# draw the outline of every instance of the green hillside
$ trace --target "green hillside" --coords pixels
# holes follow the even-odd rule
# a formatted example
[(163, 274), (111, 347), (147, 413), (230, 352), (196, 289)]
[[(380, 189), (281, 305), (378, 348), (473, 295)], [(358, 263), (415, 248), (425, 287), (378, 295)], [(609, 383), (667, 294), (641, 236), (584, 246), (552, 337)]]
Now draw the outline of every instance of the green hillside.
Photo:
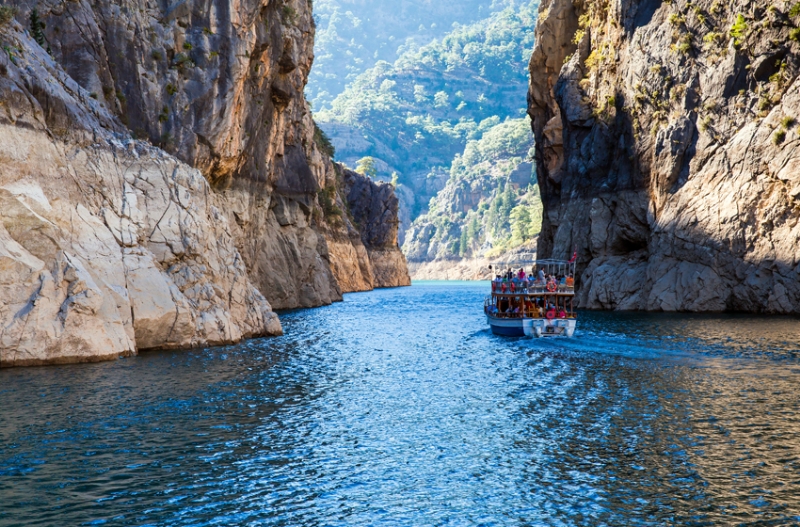
[(407, 50), (417, 48), (445, 35), (453, 29), (453, 25), (471, 23), (486, 17), (492, 12), (503, 8), (507, 2), (487, 0), (314, 0), (314, 16), (317, 28), (314, 65), (306, 92), (315, 108), (321, 109), (328, 106), (357, 76), (381, 61), (393, 62)]
[(430, 203), (429, 211), (417, 218), (407, 232), (403, 249), (410, 262), (483, 256), (493, 256), (530, 243), (541, 230), (542, 210), (538, 187), (533, 178), (532, 150), (533, 142), (529, 118), (508, 120), (494, 127), (477, 140), (469, 141), (462, 155), (455, 156), (450, 171), (450, 177), (445, 187)]
[[(336, 144), (340, 159), (347, 161), (370, 155), (384, 161), (402, 177), (437, 166), (448, 166), (454, 155), (463, 150), (467, 140), (477, 138), (490, 127), (487, 118), (521, 117), (524, 113), (527, 88), (527, 62), (533, 46), (533, 27), (539, 2), (530, 2), (521, 7), (504, 9), (477, 23), (456, 28), (445, 37), (419, 49), (404, 52), (394, 64), (382, 61), (359, 76), (333, 102), (330, 108), (315, 113), (317, 118)], [(353, 134), (365, 139), (366, 143), (350, 140)]]
[[(481, 224), (484, 241), (475, 238), (474, 248), (462, 249), (460, 220), (449, 210), (460, 186), (480, 180), (480, 189), (472, 205), (490, 207), (493, 198), (507, 201), (503, 214), (528, 201), (531, 172), (522, 168), (532, 141), (528, 129), (505, 148), (496, 148), (499, 135), (524, 130), (527, 87), (527, 63), (533, 48), (533, 35), (539, 4), (537, 0), (496, 3), (486, 17), (470, 24), (456, 26), (444, 36), (420, 47), (407, 46), (393, 63), (382, 60), (356, 77), (330, 104), (314, 113), (316, 118), (335, 146), (338, 160), (355, 167), (366, 157), (370, 157), (370, 171), (380, 179), (397, 181), (401, 204), (401, 240), (406, 242), (405, 232), (420, 215), (427, 214), (421, 221), (437, 225), (437, 241), (450, 240), (458, 229), (459, 248), (428, 250), (424, 254), (446, 257), (474, 252), (484, 243), (489, 248), (511, 244), (511, 226), (508, 219), (487, 231)], [(423, 242), (421, 233), (431, 231), (414, 228), (415, 243)], [(506, 190), (505, 180), (512, 172), (517, 181)], [(445, 217), (457, 227), (445, 229)], [(430, 203), (438, 204), (439, 209), (428, 211)]]

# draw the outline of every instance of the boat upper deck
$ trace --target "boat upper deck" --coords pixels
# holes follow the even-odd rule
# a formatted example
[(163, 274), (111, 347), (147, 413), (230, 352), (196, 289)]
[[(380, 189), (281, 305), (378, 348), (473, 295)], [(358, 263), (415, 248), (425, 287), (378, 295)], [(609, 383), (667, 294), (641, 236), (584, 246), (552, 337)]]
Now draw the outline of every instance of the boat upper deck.
[(491, 295), (485, 300), (484, 311), (488, 316), (496, 318), (543, 318), (554, 319), (577, 318), (574, 306), (575, 288), (575, 254), (571, 260), (540, 260), (523, 255), (518, 256), (514, 261), (490, 266), (496, 273), (495, 279), (491, 282)]

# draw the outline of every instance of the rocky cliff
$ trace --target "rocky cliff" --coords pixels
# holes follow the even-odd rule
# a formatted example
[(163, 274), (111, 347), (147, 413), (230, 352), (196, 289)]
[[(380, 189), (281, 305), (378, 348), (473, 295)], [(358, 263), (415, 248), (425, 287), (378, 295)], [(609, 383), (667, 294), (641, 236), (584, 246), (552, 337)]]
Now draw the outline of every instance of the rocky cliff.
[(773, 313), (800, 312), (800, 155), (799, 142), (800, 7), (793, 2), (719, 1), (550, 0), (542, 3), (530, 70), (529, 113), (533, 119), (538, 175), (545, 212), (538, 253), (563, 258), (578, 248), (580, 304), (585, 308), (710, 311), (733, 310)]
[(342, 169), (342, 190), (346, 198), (346, 205), (354, 223), (360, 232), (360, 240), (368, 253), (374, 287), (390, 287), (407, 286), (411, 283), (404, 255), (398, 249), (399, 213), (399, 201), (391, 184), (383, 182), (376, 182), (348, 169)]
[[(370, 253), (350, 221), (336, 167), (330, 162), (302, 94), (313, 57), (313, 23), (307, 2), (180, 2), (170, 5), (119, 2), (38, 4), (36, 17), (31, 17), (32, 4), (18, 1), (15, 11), (2, 7), (0, 32), (4, 53), (0, 54), (0, 220), (0, 362), (3, 366), (100, 360), (158, 347), (185, 347), (232, 342), (251, 336), (280, 333), (280, 323), (271, 308), (310, 307), (341, 299), (342, 292), (396, 284), (373, 274)], [(394, 274), (402, 277), (405, 263), (395, 243)], [(391, 209), (391, 192), (377, 202)]]

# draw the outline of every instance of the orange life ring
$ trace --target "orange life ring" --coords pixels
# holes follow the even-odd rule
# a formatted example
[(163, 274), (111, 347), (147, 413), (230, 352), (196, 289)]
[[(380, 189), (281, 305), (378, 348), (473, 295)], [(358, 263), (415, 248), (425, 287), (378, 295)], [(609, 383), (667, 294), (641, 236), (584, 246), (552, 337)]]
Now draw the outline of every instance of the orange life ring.
[(546, 318), (549, 320), (551, 320), (555, 318), (556, 316), (556, 311), (553, 309), (546, 311)]
[(557, 285), (553, 282), (549, 282), (546, 287), (547, 291), (550, 292), (555, 292), (557, 288)]

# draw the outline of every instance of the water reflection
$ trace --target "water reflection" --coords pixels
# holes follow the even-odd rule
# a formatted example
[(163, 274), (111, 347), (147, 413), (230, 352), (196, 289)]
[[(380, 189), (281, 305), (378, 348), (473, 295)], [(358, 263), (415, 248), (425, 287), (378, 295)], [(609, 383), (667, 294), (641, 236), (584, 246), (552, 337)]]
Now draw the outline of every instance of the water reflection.
[(424, 284), (408, 289), (349, 295), (344, 304), (284, 314), (287, 336), (205, 351), (152, 353), (108, 364), (0, 371), (0, 525), (456, 525), (791, 525), (800, 523), (800, 447), (798, 427), (800, 325), (791, 318), (584, 313), (575, 339), (539, 341), (493, 337), (480, 314), (484, 289), (473, 285)]

